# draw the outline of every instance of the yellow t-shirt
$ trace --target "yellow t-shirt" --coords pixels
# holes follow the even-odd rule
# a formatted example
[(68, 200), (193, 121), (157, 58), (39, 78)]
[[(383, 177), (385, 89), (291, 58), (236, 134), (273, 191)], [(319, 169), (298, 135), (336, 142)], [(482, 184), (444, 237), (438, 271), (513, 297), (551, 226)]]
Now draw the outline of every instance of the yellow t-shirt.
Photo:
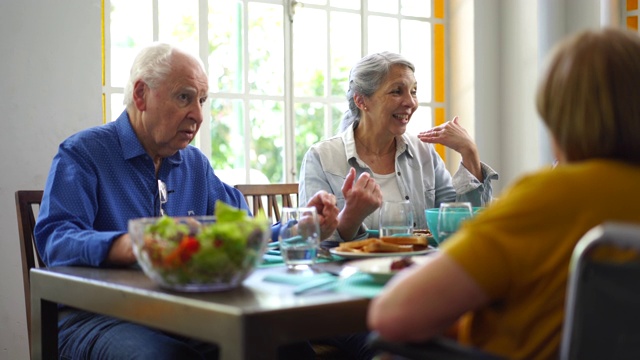
[(459, 341), (514, 359), (557, 359), (561, 337), (569, 263), (575, 244), (588, 230), (608, 220), (640, 223), (640, 167), (612, 161), (592, 160), (540, 172), (523, 178), (502, 195), (499, 200), (463, 226), (459, 231), (442, 245), (442, 249), (471, 275), (492, 299), (490, 306), (466, 314), (460, 321)]

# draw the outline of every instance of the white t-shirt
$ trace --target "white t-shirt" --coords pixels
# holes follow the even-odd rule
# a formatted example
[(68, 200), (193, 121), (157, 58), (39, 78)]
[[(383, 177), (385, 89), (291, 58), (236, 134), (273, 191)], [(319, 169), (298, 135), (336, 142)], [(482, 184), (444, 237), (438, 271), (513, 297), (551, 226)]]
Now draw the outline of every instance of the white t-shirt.
[[(383, 197), (383, 201), (399, 201), (404, 200), (400, 192), (395, 173), (383, 175), (373, 173), (373, 178), (380, 187)], [(380, 207), (363, 220), (368, 229), (379, 229), (379, 221)]]

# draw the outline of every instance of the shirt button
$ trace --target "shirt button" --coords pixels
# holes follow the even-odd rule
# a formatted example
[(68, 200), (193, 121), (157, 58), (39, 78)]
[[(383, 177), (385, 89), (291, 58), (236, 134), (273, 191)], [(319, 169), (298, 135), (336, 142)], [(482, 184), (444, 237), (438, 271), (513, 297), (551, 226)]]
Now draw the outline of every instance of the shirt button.
[(404, 197), (406, 198), (404, 199), (409, 200), (409, 196), (408, 195)]
[(401, 172), (399, 170), (397, 173), (398, 176), (401, 176)]

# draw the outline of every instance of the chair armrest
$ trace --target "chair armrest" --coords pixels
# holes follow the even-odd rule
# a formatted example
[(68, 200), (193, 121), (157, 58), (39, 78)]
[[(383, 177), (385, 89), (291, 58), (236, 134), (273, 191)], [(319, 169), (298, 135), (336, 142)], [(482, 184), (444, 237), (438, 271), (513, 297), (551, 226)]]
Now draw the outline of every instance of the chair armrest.
[(463, 345), (453, 340), (443, 337), (436, 337), (425, 342), (419, 343), (401, 343), (388, 341), (384, 339), (376, 332), (372, 332), (369, 336), (368, 341), (369, 346), (374, 350), (399, 355), (407, 359), (437, 359), (460, 360), (480, 359), (487, 360), (498, 360), (503, 358), (482, 351), (478, 349)]

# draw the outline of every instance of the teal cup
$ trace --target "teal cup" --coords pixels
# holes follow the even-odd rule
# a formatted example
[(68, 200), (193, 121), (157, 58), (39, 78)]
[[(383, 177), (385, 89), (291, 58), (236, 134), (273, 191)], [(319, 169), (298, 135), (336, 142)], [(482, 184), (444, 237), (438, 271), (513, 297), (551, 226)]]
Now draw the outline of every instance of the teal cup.
[[(425, 215), (428, 227), (436, 242), (440, 244), (441, 242), (438, 236), (437, 226), (438, 224), (438, 220), (439, 208), (430, 208), (425, 210)], [(485, 207), (473, 207), (473, 214), (475, 215)]]

